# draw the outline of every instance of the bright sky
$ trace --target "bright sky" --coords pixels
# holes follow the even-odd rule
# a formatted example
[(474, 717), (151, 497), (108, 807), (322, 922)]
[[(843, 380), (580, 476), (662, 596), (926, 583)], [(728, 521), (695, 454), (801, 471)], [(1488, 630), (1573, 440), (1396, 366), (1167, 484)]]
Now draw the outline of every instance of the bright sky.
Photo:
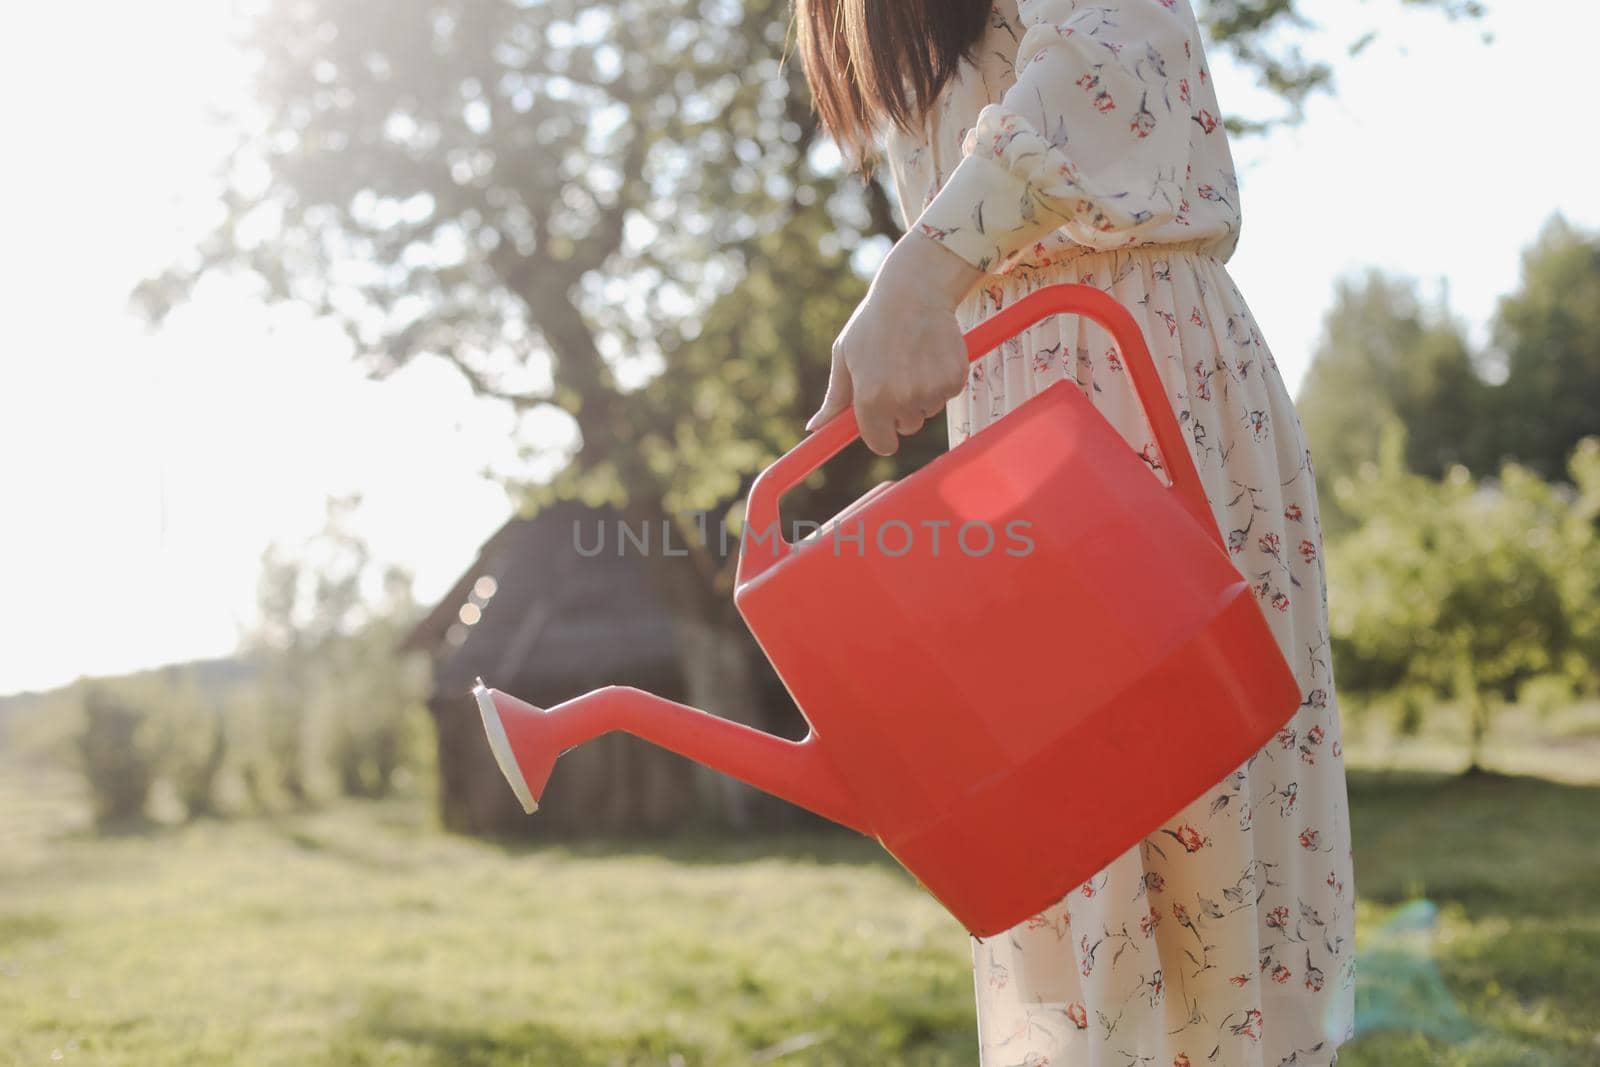
[[(383, 384), (363, 381), (335, 332), (292, 310), (271, 312), (228, 284), (211, 285), (154, 336), (125, 310), (128, 287), (175, 257), (205, 225), (194, 201), (222, 138), (205, 123), (208, 104), (239, 90), (218, 0), (92, 1), (86, 4), (32, 4), (12, 16), (0, 47), (0, 123), (13, 145), (0, 176), (0, 292), (5, 293), (6, 325), (0, 349), (0, 693), (230, 651), (253, 611), (258, 556), (271, 539), (301, 540), (321, 526), (325, 497), (357, 488), (366, 494), (358, 525), (379, 558), (411, 567), (424, 602), (440, 596), (511, 508), (482, 470), (514, 462), (512, 419), (497, 406), (476, 401), (444, 365), (420, 363)], [(1600, 7), (1563, 0), (1501, 0), (1483, 25), (1402, 10), (1397, 0), (1305, 4), (1327, 18), (1330, 48), (1378, 24), (1384, 35), (1357, 59), (1338, 63), (1339, 95), (1315, 100), (1302, 128), (1238, 144), (1245, 226), (1231, 269), (1293, 389), (1304, 374), (1338, 275), (1371, 264), (1421, 279), (1429, 295), (1446, 278), (1452, 305), (1480, 339), (1496, 298), (1516, 285), (1520, 252), (1553, 210), (1586, 227), (1600, 226), (1593, 189), (1600, 149), (1580, 117), (1593, 93), (1591, 64), (1580, 50), (1600, 35)], [(1218, 57), (1215, 72), (1223, 108), (1241, 109), (1253, 90)]]

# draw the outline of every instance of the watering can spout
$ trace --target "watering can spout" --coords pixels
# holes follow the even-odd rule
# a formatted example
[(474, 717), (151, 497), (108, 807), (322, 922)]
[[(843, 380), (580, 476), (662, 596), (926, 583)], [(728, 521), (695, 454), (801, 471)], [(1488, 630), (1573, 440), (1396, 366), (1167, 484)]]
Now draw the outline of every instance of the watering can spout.
[(824, 754), (814, 733), (795, 743), (635, 688), (609, 685), (545, 710), (486, 686), (479, 679), (473, 690), (496, 761), (527, 812), (534, 812), (559, 754), (601, 735), (620, 729), (862, 833), (873, 833), (858, 804)]

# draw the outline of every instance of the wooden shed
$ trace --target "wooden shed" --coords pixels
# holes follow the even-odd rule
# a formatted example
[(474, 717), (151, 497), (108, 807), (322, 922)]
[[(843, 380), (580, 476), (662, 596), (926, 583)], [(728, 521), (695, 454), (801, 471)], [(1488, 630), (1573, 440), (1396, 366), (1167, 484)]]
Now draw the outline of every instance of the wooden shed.
[[(603, 685), (626, 684), (688, 702), (679, 653), (680, 625), (649, 574), (650, 561), (637, 551), (618, 551), (613, 541), (623, 519), (615, 510), (566, 501), (547, 507), (532, 519), (514, 518), (489, 538), (449, 592), (405, 638), (400, 649), (423, 651), (433, 660), (433, 688), (428, 702), (437, 731), (441, 813), (445, 826), (456, 831), (499, 836), (547, 837), (668, 832), (696, 824), (770, 827), (812, 822), (806, 813), (734, 784), (628, 735), (609, 735), (562, 755), (534, 816), (524, 814), (493, 760), (470, 691), (475, 678), (544, 708)], [(749, 635), (730, 632), (729, 639), (754, 663), (761, 701), (744, 721), (793, 739), (804, 734), (804, 721)], [(602, 528), (610, 535), (604, 551), (595, 551)]]

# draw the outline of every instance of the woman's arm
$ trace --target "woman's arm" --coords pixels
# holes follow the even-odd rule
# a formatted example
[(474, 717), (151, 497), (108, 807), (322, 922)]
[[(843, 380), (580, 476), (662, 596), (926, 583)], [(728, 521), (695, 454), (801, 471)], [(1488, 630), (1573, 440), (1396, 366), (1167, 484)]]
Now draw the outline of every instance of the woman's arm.
[(984, 273), (923, 234), (911, 232), (896, 243), (882, 263), (867, 294), (834, 343), (829, 384), (821, 407), (805, 426), (810, 431), (853, 404), (862, 439), (875, 454), (890, 455), (898, 449), (898, 436), (913, 434), (966, 384), (968, 365), (966, 348), (953, 311)]

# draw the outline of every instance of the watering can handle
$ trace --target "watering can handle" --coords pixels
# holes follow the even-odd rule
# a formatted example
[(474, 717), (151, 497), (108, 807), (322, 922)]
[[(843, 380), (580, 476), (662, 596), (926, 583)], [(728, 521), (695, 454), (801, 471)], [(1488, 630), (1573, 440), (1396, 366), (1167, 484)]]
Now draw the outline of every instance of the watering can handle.
[[(1140, 328), (1128, 310), (1103, 290), (1083, 284), (1063, 283), (1042, 287), (983, 321), (963, 336), (972, 362), (1051, 314), (1071, 313), (1088, 317), (1110, 333), (1121, 353), (1152, 430), (1171, 483), (1183, 504), (1221, 546), (1222, 540), (1203, 487)], [(857, 438), (859, 432), (853, 408), (845, 408), (762, 472), (753, 484), (746, 507), (744, 535), (735, 583), (750, 581), (782, 557), (775, 543), (756, 551), (751, 547), (770, 537), (787, 544), (778, 525), (778, 503), (782, 496)]]

